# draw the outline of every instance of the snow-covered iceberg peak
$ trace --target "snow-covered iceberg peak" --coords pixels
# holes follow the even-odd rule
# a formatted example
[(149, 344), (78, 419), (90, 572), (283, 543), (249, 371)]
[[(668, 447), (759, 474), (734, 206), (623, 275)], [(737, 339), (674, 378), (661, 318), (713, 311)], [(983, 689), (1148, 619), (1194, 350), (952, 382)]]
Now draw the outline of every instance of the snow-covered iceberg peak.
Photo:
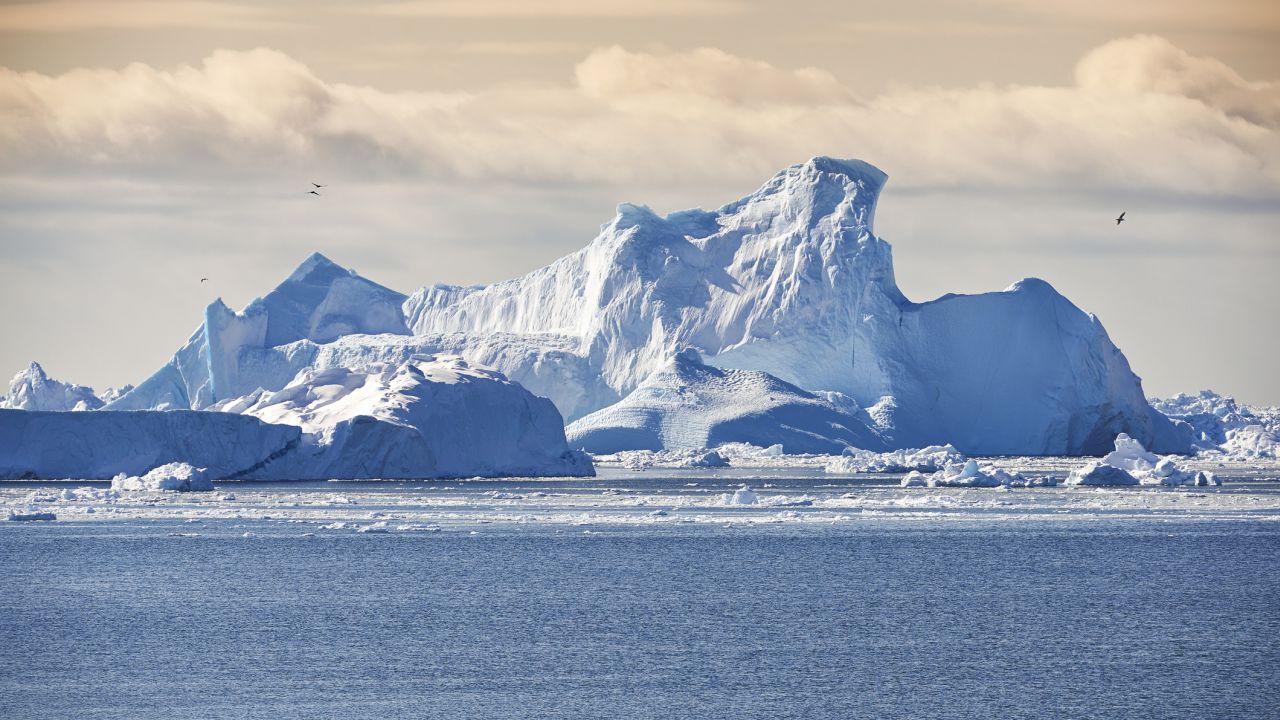
[[(809, 337), (845, 345), (864, 314), (884, 315), (904, 299), (894, 283), (890, 247), (871, 233), (874, 208), (886, 175), (864, 162), (817, 158), (785, 169), (752, 194), (715, 211), (689, 210), (662, 217), (641, 206), (626, 203), (588, 246), (524, 277), (483, 287), (431, 286), (414, 293), (404, 307), (415, 334), (460, 332), (477, 333), (557, 334), (578, 337), (581, 353), (598, 361), (607, 385), (625, 395), (682, 347), (698, 347), (718, 365), (771, 371), (789, 381), (818, 379), (814, 360), (803, 346)], [(843, 352), (837, 365), (847, 370), (849, 354)], [(856, 371), (874, 374), (876, 369), (862, 366)], [(827, 383), (800, 385), (828, 389)]]
[(63, 382), (50, 378), (39, 363), (32, 361), (28, 367), (15, 375), (10, 383), (8, 391), (0, 403), (0, 407), (25, 410), (48, 411), (66, 411), (93, 410), (103, 406), (102, 402), (89, 387)]
[(364, 278), (317, 253), (313, 254), (270, 293), (254, 300), (239, 312), (232, 311), (219, 297), (206, 308), (204, 322), (167, 365), (131, 391), (122, 395), (107, 406), (109, 410), (201, 408), (254, 391), (261, 385), (252, 368), (243, 365), (245, 351), (281, 346), (303, 340), (325, 343), (350, 334), (407, 334), (402, 307), (406, 296)]

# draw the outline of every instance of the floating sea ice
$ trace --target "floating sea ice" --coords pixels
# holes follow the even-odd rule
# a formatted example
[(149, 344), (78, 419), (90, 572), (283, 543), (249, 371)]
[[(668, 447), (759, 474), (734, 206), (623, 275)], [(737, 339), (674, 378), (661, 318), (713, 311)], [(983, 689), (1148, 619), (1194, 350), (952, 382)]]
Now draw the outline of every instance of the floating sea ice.
[(902, 487), (924, 487), (928, 485), (928, 477), (917, 470), (913, 470), (905, 476), (900, 483)]
[(755, 505), (759, 503), (759, 498), (748, 486), (743, 485), (731, 495), (726, 493), (722, 497), (723, 504), (728, 505)]
[(954, 464), (948, 466), (943, 470), (933, 474), (929, 479), (929, 485), (936, 487), (997, 487), (1003, 484), (1001, 479), (992, 474), (982, 471), (975, 460), (969, 459), (961, 466)]
[(1154, 469), (1160, 458), (1146, 450), (1141, 443), (1124, 433), (1119, 433), (1114, 442), (1115, 450), (1102, 458), (1100, 463), (1125, 470), (1130, 473), (1139, 472), (1148, 472)]
[(714, 450), (710, 450), (689, 462), (689, 467), (703, 467), (707, 468), (718, 467), (725, 467), (729, 466), (729, 461), (722, 455)]
[(8, 515), (8, 521), (54, 521), (57, 519), (55, 514), (50, 512), (21, 512), (11, 511)]
[(113, 478), (111, 489), (118, 491), (212, 491), (214, 487), (208, 472), (205, 468), (197, 468), (185, 462), (176, 462), (162, 465), (154, 468), (142, 476), (128, 476), (122, 473)]
[(1139, 484), (1139, 480), (1122, 468), (1104, 464), (1099, 461), (1093, 461), (1082, 467), (1072, 471), (1066, 482), (1067, 485), (1076, 486), (1135, 486)]
[(880, 453), (857, 449), (848, 451), (825, 465), (826, 472), (835, 474), (852, 473), (890, 473), (914, 471), (927, 472), (940, 471), (953, 464), (962, 464), (968, 459), (951, 445), (936, 445), (917, 449), (904, 449)]

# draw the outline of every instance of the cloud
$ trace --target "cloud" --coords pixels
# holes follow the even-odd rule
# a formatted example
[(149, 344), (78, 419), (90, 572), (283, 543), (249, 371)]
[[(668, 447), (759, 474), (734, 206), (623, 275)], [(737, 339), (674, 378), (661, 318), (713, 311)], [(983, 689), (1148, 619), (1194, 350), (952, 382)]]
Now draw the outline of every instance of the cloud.
[(255, 6), (212, 0), (50, 0), (42, 2), (32, 2), (0, 5), (0, 31), (55, 32), (111, 28), (122, 29), (197, 28), (248, 29), (280, 26), (284, 24), (273, 12)]
[(1081, 59), (1074, 85), (897, 89), (863, 100), (829, 74), (813, 68), (789, 69), (711, 49), (639, 52), (613, 47), (597, 49), (578, 64), (571, 83), (499, 87), (471, 93), (393, 92), (328, 82), (291, 57), (272, 50), (217, 51), (200, 65), (164, 70), (137, 63), (118, 70), (77, 70), (55, 77), (0, 69), (0, 162), (9, 174), (44, 175), (88, 169), (117, 173), (158, 173), (175, 177), (284, 173), (327, 167), (349, 174), (433, 177), (475, 182), (598, 183), (641, 181), (695, 184), (711, 179), (758, 180), (785, 165), (818, 154), (862, 157), (886, 169), (898, 188), (1008, 188), (1079, 192), (1130, 192), (1179, 197), (1231, 197), (1270, 201), (1280, 193), (1280, 123), (1275, 82), (1249, 82), (1215, 59), (1193, 57), (1160, 37), (1138, 36), (1106, 44)]
[(1078, 86), (1088, 91), (1126, 93), (1134, 95), (1155, 94), (1193, 99), (1232, 115), (1272, 128), (1280, 127), (1280, 82), (1248, 82), (1227, 65), (1215, 59), (1192, 56), (1162, 37), (1141, 35), (1105, 44), (1089, 53), (1077, 64), (1075, 75)]
[(594, 51), (575, 68), (577, 87), (589, 97), (606, 101), (649, 105), (655, 103), (723, 103), (731, 105), (823, 105), (851, 102), (855, 97), (830, 74), (819, 69), (807, 68), (791, 71), (776, 68), (765, 62), (746, 59), (712, 48), (660, 54), (630, 52), (621, 47), (616, 46)]
[[(1024, 0), (979, 0), (980, 4), (992, 6), (1021, 15), (1049, 18), (1058, 23), (1069, 22), (1115, 25), (1120, 22), (1149, 27), (1156, 22), (1162, 27), (1175, 27), (1198, 31), (1215, 30), (1256, 30), (1280, 28), (1280, 9), (1273, 0), (1216, 0), (1210, 3), (1199, 0), (1083, 0), (1039, 0), (1031, 4)], [(973, 8), (973, 0), (964, 0), (956, 4), (968, 9)]]
[(646, 0), (642, 3), (631, 0), (407, 0), (400, 2), (381, 3), (360, 11), (373, 14), (402, 17), (429, 17), (463, 19), (555, 17), (619, 17), (724, 15), (741, 12), (742, 4), (733, 0)]

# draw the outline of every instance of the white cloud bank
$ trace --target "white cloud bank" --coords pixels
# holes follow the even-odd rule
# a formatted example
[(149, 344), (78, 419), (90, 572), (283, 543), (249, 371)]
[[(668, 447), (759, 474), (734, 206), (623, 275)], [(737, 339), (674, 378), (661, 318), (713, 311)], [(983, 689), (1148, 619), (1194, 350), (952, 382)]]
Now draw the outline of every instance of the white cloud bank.
[(578, 64), (571, 84), (510, 86), (469, 93), (393, 92), (326, 82), (297, 60), (274, 50), (216, 51), (200, 65), (165, 70), (138, 63), (119, 69), (78, 69), (55, 77), (0, 69), (0, 161), (7, 174), (43, 175), (94, 167), (122, 173), (190, 174), (196, 162), (200, 171), (264, 174), (329, 164), (365, 174), (391, 173), (475, 180), (587, 182), (763, 178), (785, 165), (815, 154), (857, 156), (879, 164), (894, 177), (895, 187), (987, 187), (1133, 191), (1158, 194), (1268, 199), (1280, 193), (1280, 82), (1250, 82), (1216, 59), (1191, 56), (1161, 37), (1135, 36), (1100, 46), (1079, 60), (1074, 85), (899, 89), (861, 100), (829, 73), (815, 69), (788, 70), (713, 49), (672, 52), (636, 52), (617, 47), (597, 49)]

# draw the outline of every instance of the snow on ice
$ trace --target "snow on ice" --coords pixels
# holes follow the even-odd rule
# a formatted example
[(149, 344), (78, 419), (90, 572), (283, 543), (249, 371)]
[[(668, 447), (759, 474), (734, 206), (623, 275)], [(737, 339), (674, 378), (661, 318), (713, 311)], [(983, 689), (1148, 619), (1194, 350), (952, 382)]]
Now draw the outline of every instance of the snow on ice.
[(103, 401), (96, 396), (91, 388), (59, 381), (48, 377), (39, 363), (32, 361), (28, 368), (16, 374), (11, 382), (7, 393), (0, 401), (0, 408), (43, 411), (77, 411), (94, 410), (103, 406)]

